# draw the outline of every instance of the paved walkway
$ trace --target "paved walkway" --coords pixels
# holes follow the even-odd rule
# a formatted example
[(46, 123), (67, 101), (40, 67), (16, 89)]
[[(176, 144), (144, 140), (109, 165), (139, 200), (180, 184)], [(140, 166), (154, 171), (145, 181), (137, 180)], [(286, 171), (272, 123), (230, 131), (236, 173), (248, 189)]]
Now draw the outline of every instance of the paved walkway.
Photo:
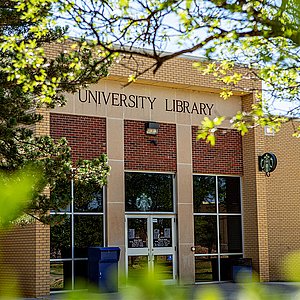
[(222, 297), (223, 295), (223, 299), (230, 300), (262, 300), (264, 299), (269, 300), (273, 299), (280, 300), (296, 300), (296, 296), (298, 293), (298, 300), (300, 299), (300, 287), (299, 283), (294, 283), (272, 282), (268, 283), (246, 284), (241, 284), (229, 282), (227, 283), (222, 283), (203, 285), (195, 287), (193, 295), (191, 299), (196, 299), (195, 295), (199, 293), (208, 287), (213, 288), (211, 289), (218, 288), (221, 292)]
[[(209, 300), (215, 300), (219, 299), (226, 300), (300, 300), (300, 283), (293, 283), (275, 282), (251, 284), (241, 284), (229, 282), (224, 283), (200, 284), (183, 286), (178, 289), (182, 292), (182, 296), (178, 298), (174, 297), (175, 293), (173, 292), (176, 288), (171, 285), (167, 287), (171, 293), (167, 296), (159, 298), (152, 298), (147, 296), (141, 297), (141, 295), (137, 296), (131, 291), (127, 294), (125, 290), (120, 289), (120, 292), (116, 293), (95, 294), (91, 293), (85, 293), (84, 296), (74, 293), (74, 297), (68, 293), (52, 294), (51, 296), (39, 298), (41, 300), (69, 300), (73, 299), (80, 300), (92, 300), (96, 299), (115, 300), (120, 300), (124, 299), (129, 300), (138, 300), (151, 299), (163, 300), (168, 299), (173, 300), (207, 300), (208, 298), (207, 293), (212, 293), (215, 295)], [(217, 294), (220, 293), (220, 298)]]

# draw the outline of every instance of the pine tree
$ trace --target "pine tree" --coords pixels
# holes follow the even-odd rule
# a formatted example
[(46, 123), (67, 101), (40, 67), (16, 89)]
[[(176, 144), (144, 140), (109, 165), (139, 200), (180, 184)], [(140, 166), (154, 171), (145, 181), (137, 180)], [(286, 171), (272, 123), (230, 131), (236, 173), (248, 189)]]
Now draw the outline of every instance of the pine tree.
[[(48, 44), (59, 44), (66, 41), (66, 28), (56, 27), (46, 30), (44, 34), (38, 35), (37, 27), (42, 31), (44, 19), (49, 13), (50, 6), (46, 4), (39, 7), (39, 18), (24, 20), (16, 7), (16, 2), (9, 0), (5, 0), (0, 3), (0, 164), (1, 176), (5, 177), (6, 172), (12, 172), (23, 168), (29, 164), (37, 166), (41, 173), (42, 179), (37, 187), (32, 202), (27, 209), (27, 213), (45, 221), (45, 217), (50, 208), (62, 207), (62, 202), (71, 198), (62, 196), (58, 198), (42, 192), (46, 186), (56, 195), (54, 191), (58, 181), (68, 183), (71, 175), (71, 168), (76, 166), (76, 162), (72, 161), (69, 147), (65, 139), (54, 141), (50, 136), (34, 136), (34, 125), (42, 121), (42, 116), (39, 112), (39, 108), (51, 108), (65, 103), (63, 92), (74, 92), (80, 87), (88, 83), (95, 82), (108, 74), (109, 60), (104, 61), (100, 58), (93, 58), (91, 51), (85, 48), (83, 43), (78, 43), (78, 48), (60, 52), (55, 56), (48, 56), (43, 47)], [(104, 172), (95, 172), (92, 183), (98, 185), (99, 190), (104, 183), (109, 169), (105, 154), (94, 161), (85, 161), (84, 165), (89, 164), (92, 170), (101, 170)], [(86, 169), (81, 168), (82, 174), (87, 173)]]

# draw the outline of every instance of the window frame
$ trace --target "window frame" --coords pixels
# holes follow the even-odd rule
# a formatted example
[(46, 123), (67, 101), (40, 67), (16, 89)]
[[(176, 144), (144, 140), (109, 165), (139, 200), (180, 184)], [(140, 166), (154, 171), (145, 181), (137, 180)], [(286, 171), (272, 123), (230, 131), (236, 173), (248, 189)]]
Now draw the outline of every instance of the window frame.
[[(58, 211), (50, 210), (50, 215), (65, 215), (70, 216), (71, 226), (71, 258), (50, 258), (50, 272), (51, 270), (51, 263), (56, 263), (71, 262), (71, 285), (70, 289), (65, 288), (59, 289), (50, 289), (50, 293), (52, 294), (65, 292), (76, 289), (75, 284), (75, 261), (88, 261), (88, 257), (75, 257), (75, 225), (74, 216), (102, 216), (102, 221), (103, 229), (102, 227), (103, 245), (101, 246), (105, 247), (107, 243), (106, 231), (106, 206), (107, 208), (106, 199), (107, 190), (106, 186), (102, 186), (102, 194), (103, 204), (102, 202), (103, 207), (102, 212), (89, 212), (75, 211), (75, 207), (74, 202), (75, 199), (74, 194), (74, 183), (71, 179), (70, 184), (70, 188), (71, 198), (70, 209), (66, 211)], [(50, 240), (51, 238), (51, 225), (50, 227)]]
[[(172, 172), (162, 172), (154, 171), (134, 170), (125, 170), (124, 173), (124, 206), (125, 214), (128, 215), (157, 215), (173, 215), (177, 213), (177, 206), (176, 197), (177, 197), (176, 190), (177, 192), (176, 185), (176, 173)], [(172, 202), (173, 210), (168, 212), (166, 211), (127, 211), (126, 208), (126, 173), (130, 173), (149, 174), (170, 175), (172, 178)]]
[[(195, 216), (215, 216), (217, 225), (217, 253), (194, 253), (194, 257), (217, 257), (218, 261), (218, 281), (222, 281), (221, 278), (221, 257), (244, 257), (244, 246), (243, 213), (242, 182), (242, 177), (238, 175), (218, 174), (208, 174), (192, 173), (193, 183), (193, 220), (195, 220)], [(216, 212), (200, 212), (194, 213), (194, 176), (206, 176), (215, 177), (215, 193), (216, 197), (215, 201), (216, 205)], [(221, 248), (220, 225), (220, 216), (239, 216), (241, 223), (241, 252), (229, 253), (221, 252)], [(219, 194), (218, 181), (218, 177), (230, 177), (239, 178), (240, 196), (239, 194), (240, 200), (240, 213), (232, 212), (219, 212)], [(195, 234), (196, 236), (195, 227), (195, 221), (194, 224), (194, 244), (195, 242)], [(204, 281), (196, 281), (200, 283)], [(213, 281), (208, 282), (215, 282), (215, 280), (211, 280)]]

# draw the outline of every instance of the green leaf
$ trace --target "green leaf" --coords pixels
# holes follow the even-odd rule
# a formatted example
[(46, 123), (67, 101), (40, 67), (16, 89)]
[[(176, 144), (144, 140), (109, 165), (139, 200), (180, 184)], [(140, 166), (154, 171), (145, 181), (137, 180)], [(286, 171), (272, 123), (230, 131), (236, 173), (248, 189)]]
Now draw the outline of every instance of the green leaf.
[(35, 187), (41, 179), (41, 175), (39, 173), (35, 168), (28, 166), (28, 167), (12, 174), (8, 174), (4, 172), (0, 173), (0, 224), (3, 226), (7, 224), (12, 221), (20, 215), (32, 199), (34, 195), (34, 191)]
[(119, 3), (120, 8), (128, 8), (129, 6), (129, 4), (130, 0), (120, 0), (118, 1)]

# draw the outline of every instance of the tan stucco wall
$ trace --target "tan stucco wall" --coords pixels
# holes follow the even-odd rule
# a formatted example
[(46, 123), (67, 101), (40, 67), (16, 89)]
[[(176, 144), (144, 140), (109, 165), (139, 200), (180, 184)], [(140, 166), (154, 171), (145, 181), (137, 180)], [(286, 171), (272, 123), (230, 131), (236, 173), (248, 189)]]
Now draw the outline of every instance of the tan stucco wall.
[(177, 125), (177, 172), (176, 176), (177, 182), (177, 204), (178, 244), (179, 266), (178, 264), (179, 274), (179, 278), (182, 283), (190, 283), (195, 281), (195, 277), (194, 268), (195, 270), (194, 254), (191, 250), (193, 245), (194, 235), (193, 208), (193, 197), (192, 188), (193, 184), (192, 167), (192, 140), (191, 127), (186, 125)]
[[(194, 90), (154, 86), (148, 83), (147, 84), (135, 83), (128, 86), (124, 87), (124, 82), (120, 82), (113, 80), (103, 79), (97, 84), (89, 86), (87, 90), (81, 90), (80, 94), (67, 95), (68, 103), (65, 107), (54, 109), (55, 112), (60, 113), (106, 117), (135, 120), (144, 120), (148, 121), (153, 120), (157, 122), (173, 123), (191, 125), (199, 125), (201, 121), (206, 116), (213, 118), (221, 115), (227, 117), (222, 127), (230, 127), (229, 119), (238, 111), (241, 110), (241, 100), (240, 96), (233, 96), (226, 102), (222, 99), (218, 93), (202, 92)], [(138, 104), (133, 107), (128, 107), (135, 105), (128, 99), (130, 95), (139, 96)], [(127, 97), (124, 102), (121, 101), (122, 97)], [(113, 92), (116, 100), (112, 100), (113, 96)], [(106, 105), (104, 97), (108, 101)], [(144, 97), (143, 104), (141, 98)], [(94, 95), (96, 100), (92, 99)], [(177, 111), (173, 110), (174, 106)]]

